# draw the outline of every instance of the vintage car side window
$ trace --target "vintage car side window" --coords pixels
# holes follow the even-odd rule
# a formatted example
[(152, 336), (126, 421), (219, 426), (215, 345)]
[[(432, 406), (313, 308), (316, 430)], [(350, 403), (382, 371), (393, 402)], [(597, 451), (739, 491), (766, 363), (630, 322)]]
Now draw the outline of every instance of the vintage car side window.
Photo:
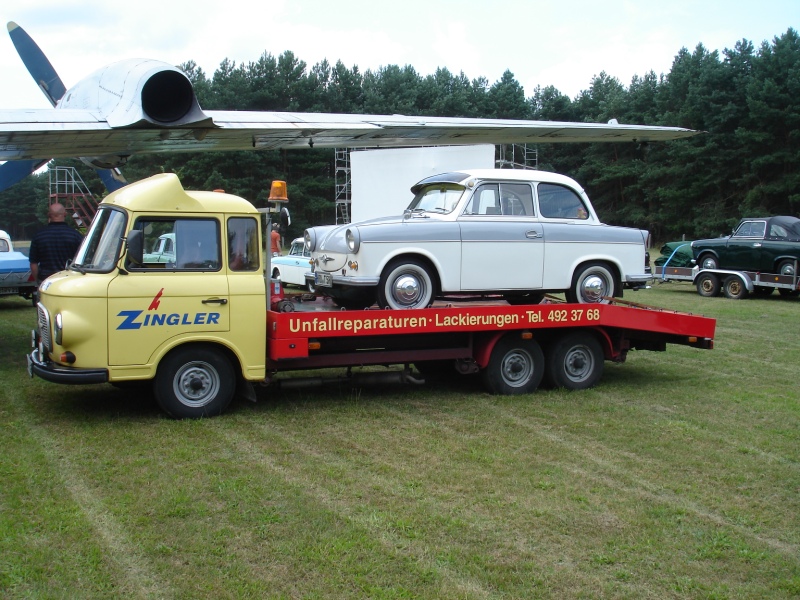
[(190, 270), (203, 270), (216, 271), (220, 269), (221, 260), (220, 247), (219, 223), (212, 219), (138, 219), (134, 228), (143, 231), (144, 253), (142, 266), (127, 264), (129, 268), (143, 269)]
[(740, 225), (734, 234), (734, 237), (754, 237), (763, 238), (766, 230), (766, 223), (763, 221), (746, 221)]
[(583, 220), (588, 219), (589, 213), (582, 200), (574, 190), (562, 185), (546, 183), (539, 183), (537, 187), (537, 193), (540, 213), (542, 217), (549, 218), (572, 219)]
[(533, 205), (532, 189), (530, 185), (525, 183), (504, 183), (500, 185), (500, 194), (501, 214), (505, 216), (534, 216)]
[(10, 250), (9, 245), (7, 241), (3, 239), (0, 239), (0, 251), (5, 252), (11, 251)]
[(258, 270), (260, 263), (260, 247), (258, 239), (258, 224), (254, 218), (235, 217), (228, 219), (228, 240), (229, 268), (234, 271), (253, 271)]
[(787, 229), (777, 224), (772, 224), (770, 227), (770, 237), (775, 238), (785, 238), (789, 237), (789, 233)]
[(485, 184), (476, 188), (464, 212), (465, 215), (500, 215), (501, 211), (499, 189), (499, 184)]

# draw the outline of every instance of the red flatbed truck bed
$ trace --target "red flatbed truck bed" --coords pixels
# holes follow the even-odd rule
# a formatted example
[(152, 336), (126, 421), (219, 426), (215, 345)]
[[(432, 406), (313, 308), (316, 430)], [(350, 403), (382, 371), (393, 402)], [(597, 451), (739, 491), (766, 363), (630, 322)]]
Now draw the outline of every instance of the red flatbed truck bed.
[(501, 301), (460, 304), (438, 304), (424, 310), (334, 310), (327, 301), (317, 300), (292, 305), (292, 312), (267, 311), (268, 347), (267, 367), (273, 376), (281, 371), (374, 365), (413, 364), (422, 372), (451, 368), (462, 373), (482, 372), (489, 392), (510, 394), (534, 391), (544, 376), (553, 384), (572, 389), (584, 389), (593, 385), (600, 379), (604, 360), (623, 362), (631, 349), (664, 351), (667, 344), (679, 344), (704, 349), (713, 349), (715, 319), (675, 311), (616, 301), (610, 304), (570, 304), (555, 302), (535, 305), (513, 306)]

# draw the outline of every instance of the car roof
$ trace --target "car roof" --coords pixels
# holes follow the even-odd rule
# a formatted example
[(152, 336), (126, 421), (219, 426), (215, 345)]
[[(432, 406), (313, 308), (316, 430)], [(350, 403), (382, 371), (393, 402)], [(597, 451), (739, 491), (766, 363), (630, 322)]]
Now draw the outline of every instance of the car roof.
[(583, 192), (583, 187), (571, 178), (557, 173), (527, 169), (466, 169), (455, 172), (442, 173), (423, 179), (411, 188), (412, 193), (417, 193), (423, 186), (435, 183), (445, 183), (466, 184), (470, 179), (530, 182), (542, 182), (566, 185)]

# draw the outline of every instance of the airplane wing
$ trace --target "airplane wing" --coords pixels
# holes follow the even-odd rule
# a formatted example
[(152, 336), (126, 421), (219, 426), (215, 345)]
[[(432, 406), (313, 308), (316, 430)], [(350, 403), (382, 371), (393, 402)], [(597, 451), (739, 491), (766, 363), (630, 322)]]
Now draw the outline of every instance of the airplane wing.
[[(65, 86), (52, 65), (43, 52), (25, 30), (13, 22), (8, 22), (8, 29), (9, 35), (21, 59), (31, 75), (52, 106), (56, 106), (66, 92)], [(45, 165), (49, 159), (41, 157), (36, 159), (8, 162), (0, 165), (0, 193)], [(110, 192), (123, 187), (127, 183), (118, 169), (103, 169), (95, 167), (99, 176)]]
[(121, 164), (125, 160), (113, 160), (143, 153), (247, 150), (320, 147), (401, 147), (427, 145), (456, 145), (488, 143), (623, 142), (669, 141), (696, 135), (697, 131), (682, 128), (634, 125), (403, 116), (229, 111), (204, 111), (207, 120), (199, 124), (168, 126), (152, 123), (127, 126), (112, 126), (96, 111), (65, 109), (0, 110), (0, 160), (24, 160), (75, 157), (109, 157), (109, 165)]

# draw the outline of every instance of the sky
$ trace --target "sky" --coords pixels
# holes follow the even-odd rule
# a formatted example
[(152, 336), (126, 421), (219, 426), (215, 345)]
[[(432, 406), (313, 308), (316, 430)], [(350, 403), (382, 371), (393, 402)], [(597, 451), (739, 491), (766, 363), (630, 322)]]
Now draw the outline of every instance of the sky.
[[(530, 97), (537, 86), (552, 86), (571, 98), (589, 88), (593, 77), (604, 71), (627, 87), (635, 75), (668, 73), (676, 54), (684, 47), (692, 52), (700, 42), (710, 51), (731, 48), (743, 37), (758, 46), (786, 32), (788, 28), (800, 29), (800, 0), (411, 0), (391, 1), (379, 0), (137, 0), (133, 2), (84, 0), (3, 0), (0, 11), (5, 22), (15, 21), (38, 43), (68, 88), (98, 68), (117, 60), (140, 57), (157, 59), (176, 65), (193, 59), (210, 77), (225, 58), (238, 64), (254, 62), (266, 51), (276, 57), (289, 49), (309, 67), (324, 59), (364, 71), (390, 65), (410, 65), (423, 77), (443, 66), (455, 74), (462, 72), (470, 79), (485, 77), (492, 85), (509, 69)], [(0, 108), (49, 108), (49, 104), (27, 73), (7, 34), (0, 35)]]

